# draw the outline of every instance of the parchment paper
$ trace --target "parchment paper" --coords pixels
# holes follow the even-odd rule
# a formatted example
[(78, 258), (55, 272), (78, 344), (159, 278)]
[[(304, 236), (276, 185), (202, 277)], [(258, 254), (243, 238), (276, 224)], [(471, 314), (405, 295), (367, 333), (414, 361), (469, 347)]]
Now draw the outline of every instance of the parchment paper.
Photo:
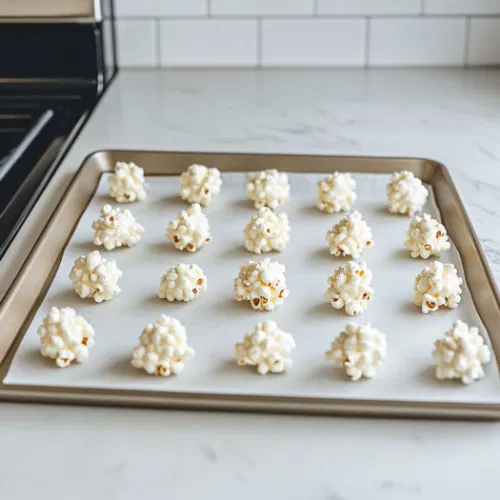
[[(310, 396), (316, 397), (479, 402), (500, 401), (500, 383), (498, 369), (494, 360), (486, 367), (486, 378), (468, 387), (453, 381), (442, 382), (435, 379), (431, 354), (434, 340), (442, 335), (457, 318), (478, 327), (487, 339), (466, 285), (458, 309), (444, 309), (424, 316), (412, 303), (413, 285), (416, 276), (426, 261), (411, 259), (403, 244), (410, 218), (392, 215), (386, 211), (385, 187), (389, 176), (376, 174), (355, 174), (358, 197), (355, 208), (361, 212), (373, 230), (375, 247), (365, 250), (363, 257), (373, 270), (375, 295), (367, 310), (355, 319), (333, 309), (323, 297), (329, 276), (337, 266), (346, 260), (328, 255), (325, 232), (343, 216), (323, 214), (315, 208), (316, 181), (323, 176), (312, 174), (290, 174), (291, 199), (283, 208), (290, 218), (292, 230), (291, 240), (284, 252), (270, 256), (286, 265), (290, 295), (281, 307), (272, 312), (254, 312), (248, 303), (239, 303), (232, 299), (232, 282), (242, 262), (263, 258), (244, 250), (242, 232), (254, 211), (245, 191), (246, 173), (223, 174), (224, 184), (222, 193), (206, 210), (214, 241), (196, 254), (180, 252), (163, 238), (168, 221), (187, 205), (178, 198), (179, 185), (176, 177), (148, 177), (146, 202), (127, 206), (146, 229), (142, 240), (135, 248), (101, 252), (108, 258), (115, 259), (124, 276), (119, 283), (123, 292), (113, 300), (99, 304), (79, 298), (73, 290), (68, 275), (76, 257), (94, 250), (91, 224), (104, 204), (113, 202), (107, 195), (107, 175), (103, 176), (95, 196), (82, 218), (67, 248), (56, 277), (19, 348), (4, 382), (10, 384), (118, 389)], [(131, 353), (144, 326), (161, 313), (176, 316), (186, 327), (190, 343), (197, 353), (179, 376), (167, 378), (150, 376), (130, 365)], [(370, 323), (387, 335), (388, 358), (376, 379), (354, 383), (324, 358), (324, 353), (347, 321)], [(51, 306), (75, 308), (96, 329), (96, 342), (86, 363), (59, 370), (54, 362), (40, 355), (37, 328)], [(232, 347), (261, 320), (274, 319), (282, 329), (293, 334), (298, 347), (292, 352), (293, 366), (288, 374), (260, 376), (251, 368), (236, 366)], [(208, 291), (190, 303), (170, 303), (157, 298), (160, 277), (168, 268), (181, 262), (196, 263), (203, 268), (208, 278)], [(441, 256), (441, 261), (454, 263), (464, 276), (458, 253), (453, 249)], [(426, 210), (436, 217), (439, 213), (431, 194)]]

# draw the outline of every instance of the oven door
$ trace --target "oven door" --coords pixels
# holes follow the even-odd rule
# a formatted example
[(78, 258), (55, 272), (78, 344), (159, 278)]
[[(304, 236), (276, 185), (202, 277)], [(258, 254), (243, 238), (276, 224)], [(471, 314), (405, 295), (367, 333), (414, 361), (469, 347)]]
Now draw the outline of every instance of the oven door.
[(6, 102), (0, 100), (0, 261), (56, 169), (63, 154), (71, 142), (71, 131), (78, 129), (77, 122), (82, 123), (88, 114), (86, 110), (79, 109), (68, 114), (56, 106), (48, 107), (44, 105), (16, 101)]

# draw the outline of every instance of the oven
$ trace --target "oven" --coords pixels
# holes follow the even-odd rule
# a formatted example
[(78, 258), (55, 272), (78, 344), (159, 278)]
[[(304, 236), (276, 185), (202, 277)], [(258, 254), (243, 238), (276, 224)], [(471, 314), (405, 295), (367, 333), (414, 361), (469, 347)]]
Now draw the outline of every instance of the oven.
[(116, 57), (112, 0), (54, 0), (46, 3), (36, 0), (0, 0), (0, 113), (0, 259), (4, 256), (10, 244), (24, 222), (76, 136), (116, 73)]

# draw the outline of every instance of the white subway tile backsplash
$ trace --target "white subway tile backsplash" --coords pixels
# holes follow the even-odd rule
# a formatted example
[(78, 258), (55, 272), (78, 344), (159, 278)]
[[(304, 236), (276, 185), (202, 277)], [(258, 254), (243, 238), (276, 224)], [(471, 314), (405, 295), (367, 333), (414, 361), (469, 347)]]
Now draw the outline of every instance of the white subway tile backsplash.
[(360, 66), (364, 64), (365, 48), (366, 24), (365, 19), (322, 19), (315, 18), (311, 19), (262, 19), (261, 38), (262, 65), (267, 66)]
[(115, 11), (117, 17), (155, 17), (178, 16), (203, 16), (207, 14), (208, 4), (208, 0), (115, 0)]
[(467, 61), (469, 65), (500, 65), (500, 18), (491, 19), (483, 18), (471, 19), (468, 57)]
[(292, 16), (303, 15), (312, 15), (314, 11), (314, 0), (211, 0), (211, 14), (214, 16), (269, 16), (288, 15)]
[(378, 15), (393, 15), (416, 14), (420, 14), (422, 4), (421, 0), (318, 0), (318, 15), (363, 15), (367, 16)]
[(233, 19), (195, 19), (191, 20), (160, 20), (160, 43), (161, 65), (166, 66), (252, 66), (256, 65), (258, 48), (257, 35), (257, 20)]
[(115, 0), (115, 12), (117, 16), (118, 61), (120, 66), (176, 66), (180, 67), (283, 66), (329, 67), (342, 66), (453, 66), (500, 65), (500, 0)]
[(455, 14), (459, 15), (496, 14), (500, 14), (500, 0), (424, 0), (424, 12), (427, 14)]
[(375, 18), (370, 21), (369, 64), (375, 66), (410, 65), (431, 66), (444, 65), (448, 66), (463, 65), (465, 56), (466, 24), (465, 18), (389, 18), (381, 19)]
[(158, 63), (158, 59), (156, 51), (157, 45), (156, 20), (129, 20), (121, 19), (116, 22), (118, 65), (124, 67), (150, 67), (154, 66)]

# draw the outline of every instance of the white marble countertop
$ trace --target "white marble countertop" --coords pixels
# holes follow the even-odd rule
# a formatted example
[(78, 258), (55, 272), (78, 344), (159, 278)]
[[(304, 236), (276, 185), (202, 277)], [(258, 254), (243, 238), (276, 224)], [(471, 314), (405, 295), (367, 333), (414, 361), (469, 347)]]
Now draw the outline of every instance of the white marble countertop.
[[(0, 404), (0, 499), (43, 497), (58, 499), (134, 499), (141, 495), (165, 495), (178, 498), (261, 498), (350, 500), (467, 498), (497, 494), (496, 464), (500, 455), (500, 423), (480, 423), (275, 416), (51, 406), (20, 404)], [(500, 280), (500, 236), (497, 212), (500, 199), (500, 71), (426, 70), (382, 70), (378, 71), (316, 70), (217, 71), (129, 70), (120, 73), (83, 130), (0, 266), (0, 299), (4, 293), (77, 168), (88, 153), (100, 149), (124, 149), (351, 154), (430, 157), (449, 166), (496, 276)]]

